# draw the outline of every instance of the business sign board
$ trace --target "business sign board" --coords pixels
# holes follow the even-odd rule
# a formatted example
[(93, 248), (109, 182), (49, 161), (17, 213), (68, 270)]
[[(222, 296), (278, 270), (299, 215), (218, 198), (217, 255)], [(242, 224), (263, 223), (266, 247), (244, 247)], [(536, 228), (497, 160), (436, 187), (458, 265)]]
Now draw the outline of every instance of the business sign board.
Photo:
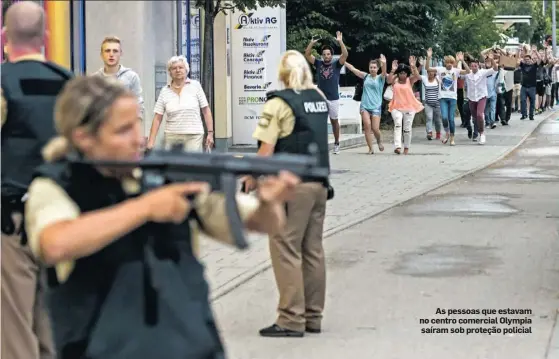
[(256, 143), (252, 136), (262, 113), (263, 105), (266, 101), (266, 92), (278, 88), (277, 72), (280, 58), (285, 47), (282, 43), (282, 31), (286, 31), (282, 15), (283, 8), (277, 7), (259, 7), (258, 9), (245, 12), (236, 11), (231, 13), (231, 60), (232, 98), (232, 139), (234, 145), (252, 145)]

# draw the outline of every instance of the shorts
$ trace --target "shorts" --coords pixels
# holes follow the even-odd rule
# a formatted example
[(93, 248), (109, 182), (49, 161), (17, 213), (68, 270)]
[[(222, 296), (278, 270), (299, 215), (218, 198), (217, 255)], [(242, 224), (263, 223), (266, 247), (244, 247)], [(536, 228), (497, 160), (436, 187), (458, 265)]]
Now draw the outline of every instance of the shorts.
[(545, 86), (543, 82), (544, 81), (538, 81), (536, 87), (536, 91), (537, 95), (542, 96), (546, 95), (545, 94)]
[(339, 119), (339, 100), (327, 100), (328, 107), (329, 113), (329, 118), (332, 119), (336, 120)]
[(360, 107), (360, 113), (364, 112), (368, 112), (370, 116), (373, 116), (380, 117), (382, 113), (382, 106), (379, 106), (378, 108), (371, 110), (366, 109), (362, 107)]

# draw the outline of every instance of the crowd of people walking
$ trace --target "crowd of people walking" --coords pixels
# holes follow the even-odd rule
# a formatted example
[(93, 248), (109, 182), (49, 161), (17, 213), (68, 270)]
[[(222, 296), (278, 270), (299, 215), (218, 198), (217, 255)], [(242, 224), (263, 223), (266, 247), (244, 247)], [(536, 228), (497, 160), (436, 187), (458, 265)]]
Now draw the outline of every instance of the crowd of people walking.
[[(360, 102), (360, 114), (369, 154), (373, 154), (373, 136), (381, 152), (384, 148), (380, 127), (384, 103), (392, 119), (394, 131), (393, 144), (395, 154), (408, 154), (411, 143), (411, 132), (414, 119), (419, 112), (425, 111), (427, 140), (439, 140), (444, 144), (455, 146), (456, 127), (455, 114), (460, 114), (460, 127), (465, 129), (469, 139), (482, 145), (486, 143), (487, 131), (495, 129), (499, 123), (508, 127), (512, 113), (521, 112), (521, 120), (531, 119), (553, 107), (559, 101), (559, 61), (553, 54), (548, 39), (541, 49), (523, 44), (515, 50), (505, 50), (497, 46), (481, 51), (481, 58), (459, 52), (455, 56), (449, 55), (443, 57), (442, 66), (436, 66), (432, 49), (428, 49), (424, 57), (418, 59), (414, 56), (410, 56), (407, 63), (392, 62), (391, 72), (387, 73), (385, 56), (370, 61), (368, 71), (361, 71), (347, 61), (347, 54), (337, 60), (330, 61), (332, 48), (322, 47), (323, 60), (317, 73), (318, 89), (331, 88), (338, 84), (339, 76), (332, 76), (333, 71), (323, 71), (323, 67), (335, 64), (336, 69), (344, 66), (360, 80), (357, 84), (354, 99)], [(314, 39), (307, 48), (307, 60), (314, 43)], [(333, 154), (339, 153), (338, 136)]]

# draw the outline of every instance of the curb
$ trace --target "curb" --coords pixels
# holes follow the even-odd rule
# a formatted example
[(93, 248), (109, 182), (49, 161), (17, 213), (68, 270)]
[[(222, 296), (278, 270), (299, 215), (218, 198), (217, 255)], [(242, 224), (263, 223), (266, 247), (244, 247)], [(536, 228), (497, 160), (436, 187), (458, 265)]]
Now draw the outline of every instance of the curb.
[[(421, 193), (395, 203), (381, 210), (372, 213), (343, 225), (327, 230), (323, 234), (323, 240), (340, 232), (384, 213), (396, 207), (401, 206), (426, 194), (457, 180), (465, 177), (489, 167), (505, 158), (513, 152), (519, 147), (546, 121), (558, 112), (554, 111), (541, 120), (535, 127), (522, 137), (518, 143), (502, 154), (496, 159), (486, 164), (481, 165), (473, 169), (449, 178), (429, 188)], [(267, 259), (255, 265), (249, 273), (244, 273), (227, 283), (212, 291), (210, 299), (214, 301), (224, 296), (248, 281), (272, 267), (269, 257)]]
[[(346, 149), (364, 145), (367, 143), (363, 134), (353, 134), (357, 137), (342, 139), (340, 139), (340, 149)], [(233, 147), (229, 147), (227, 150), (228, 153), (239, 154), (239, 155), (250, 154), (255, 154), (257, 151), (257, 147), (253, 146), (249, 146), (245, 147), (239, 147), (237, 148)], [(329, 151), (333, 150), (334, 146), (334, 141), (328, 143)]]

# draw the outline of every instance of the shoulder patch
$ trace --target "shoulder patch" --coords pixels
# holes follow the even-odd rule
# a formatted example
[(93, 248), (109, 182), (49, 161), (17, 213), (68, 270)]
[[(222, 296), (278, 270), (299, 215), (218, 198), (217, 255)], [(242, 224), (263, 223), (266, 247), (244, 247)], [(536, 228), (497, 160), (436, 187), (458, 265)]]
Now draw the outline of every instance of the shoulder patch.
[(258, 121), (258, 126), (260, 127), (267, 128), (269, 125), (271, 121), (271, 118), (268, 118), (267, 116), (261, 115)]

